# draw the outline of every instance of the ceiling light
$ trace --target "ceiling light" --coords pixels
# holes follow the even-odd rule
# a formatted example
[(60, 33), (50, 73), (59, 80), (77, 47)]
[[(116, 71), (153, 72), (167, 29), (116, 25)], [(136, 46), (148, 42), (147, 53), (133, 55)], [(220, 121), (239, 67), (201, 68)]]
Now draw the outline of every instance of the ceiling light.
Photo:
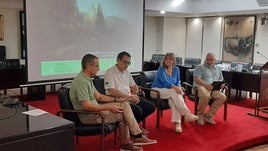
[(160, 11), (161, 14), (165, 14), (167, 12), (163, 10)]
[(183, 1), (184, 3), (184, 0), (175, 0), (172, 2), (172, 6), (175, 7), (179, 6)]

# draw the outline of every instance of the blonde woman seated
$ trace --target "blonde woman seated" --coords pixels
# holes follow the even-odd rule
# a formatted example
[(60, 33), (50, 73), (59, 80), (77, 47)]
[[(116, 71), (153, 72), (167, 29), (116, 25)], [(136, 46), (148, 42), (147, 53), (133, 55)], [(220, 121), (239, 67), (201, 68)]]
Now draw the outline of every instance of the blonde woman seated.
[[(160, 98), (163, 99), (168, 99), (168, 102), (171, 109), (171, 122), (173, 122), (175, 126), (175, 132), (180, 133), (182, 133), (181, 122), (181, 116), (185, 116), (185, 121), (188, 121), (193, 122), (199, 119), (199, 117), (191, 113), (185, 103), (182, 94), (183, 96), (183, 91), (181, 87), (180, 80), (180, 71), (178, 67), (174, 66), (176, 62), (175, 55), (172, 53), (167, 53), (165, 56), (161, 66), (159, 68), (157, 72), (157, 75), (151, 86), (152, 88), (158, 90), (160, 93)], [(151, 91), (151, 95), (152, 99), (157, 97), (156, 93), (152, 92)]]

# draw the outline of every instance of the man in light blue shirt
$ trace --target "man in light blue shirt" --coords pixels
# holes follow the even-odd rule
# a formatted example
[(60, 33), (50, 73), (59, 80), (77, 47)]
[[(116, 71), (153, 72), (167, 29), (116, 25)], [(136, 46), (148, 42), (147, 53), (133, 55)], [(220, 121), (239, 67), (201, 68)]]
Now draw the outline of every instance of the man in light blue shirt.
[[(197, 66), (193, 74), (194, 82), (193, 80), (193, 85), (197, 87), (198, 91), (199, 103), (199, 107), (198, 112), (199, 120), (196, 122), (200, 125), (204, 125), (204, 120), (202, 119), (206, 119), (207, 122), (211, 124), (216, 124), (216, 123), (213, 119), (213, 117), (222, 104), (225, 102), (226, 98), (225, 94), (219, 90), (213, 90), (213, 86), (212, 85), (213, 81), (223, 81), (223, 77), (221, 69), (217, 66), (215, 64), (215, 55), (212, 53), (208, 53), (206, 57), (206, 59), (204, 63)], [(205, 113), (206, 106), (207, 106), (211, 98), (215, 100), (212, 104), (208, 111)], [(221, 88), (225, 87), (222, 83)]]

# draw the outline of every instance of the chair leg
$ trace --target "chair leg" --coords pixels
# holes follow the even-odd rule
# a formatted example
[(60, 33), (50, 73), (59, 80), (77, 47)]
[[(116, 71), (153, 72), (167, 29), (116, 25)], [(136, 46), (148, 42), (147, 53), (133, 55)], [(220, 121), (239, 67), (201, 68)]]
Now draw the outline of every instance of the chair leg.
[(163, 114), (163, 110), (161, 110), (160, 113), (161, 113), (160, 115), (162, 118)]
[(227, 119), (227, 108), (228, 102), (225, 102), (224, 105), (224, 121), (228, 120)]
[(194, 114), (197, 115), (198, 105), (198, 100), (195, 100), (194, 107)]
[(116, 137), (117, 139), (117, 127), (114, 132), (114, 148), (116, 148), (116, 144), (117, 140)]
[(142, 122), (142, 125), (144, 129), (146, 127), (145, 118)]
[(79, 144), (79, 136), (76, 136), (76, 144)]
[(160, 123), (161, 113), (160, 109), (157, 109), (157, 114), (156, 127), (159, 128), (160, 127)]
[(104, 151), (104, 137), (105, 136), (101, 135), (101, 140), (100, 147), (101, 151)]

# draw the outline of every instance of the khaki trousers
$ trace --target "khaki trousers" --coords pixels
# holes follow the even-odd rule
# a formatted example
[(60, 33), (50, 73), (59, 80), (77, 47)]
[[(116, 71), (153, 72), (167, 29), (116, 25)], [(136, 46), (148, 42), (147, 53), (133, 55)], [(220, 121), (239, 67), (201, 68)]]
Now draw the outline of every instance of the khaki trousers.
[(225, 94), (222, 92), (218, 90), (214, 91), (208, 91), (205, 87), (201, 86), (199, 86), (198, 89), (199, 105), (198, 114), (204, 114), (205, 112), (205, 110), (208, 104), (211, 99), (214, 99), (214, 101), (209, 109), (206, 114), (209, 116), (213, 117), (222, 104), (225, 102), (226, 98)]
[[(138, 124), (134, 116), (129, 104), (126, 102), (114, 102), (110, 103), (107, 103), (99, 104), (105, 106), (110, 105), (108, 106), (113, 105), (123, 107), (123, 113), (115, 113), (108, 111), (102, 111), (102, 112), (104, 115), (105, 119), (105, 123), (112, 123), (119, 122), (119, 128), (120, 138), (121, 144), (127, 144), (131, 143), (130, 136), (130, 132), (132, 135), (136, 135), (141, 133), (141, 129), (140, 129)], [(101, 122), (101, 118), (99, 116), (95, 116), (97, 117), (93, 120), (88, 121), (87, 123), (99, 123)]]

